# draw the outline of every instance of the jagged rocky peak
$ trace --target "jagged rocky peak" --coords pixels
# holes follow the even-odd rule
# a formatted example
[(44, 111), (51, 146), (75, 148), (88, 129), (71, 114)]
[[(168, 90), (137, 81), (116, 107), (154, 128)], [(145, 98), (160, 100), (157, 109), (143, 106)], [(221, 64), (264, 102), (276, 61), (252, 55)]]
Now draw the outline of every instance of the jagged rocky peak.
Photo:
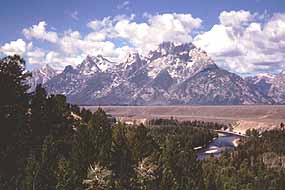
[(139, 60), (140, 59), (140, 55), (137, 51), (133, 50), (129, 52), (126, 58), (126, 62), (131, 62), (135, 60)]
[[(260, 78), (266, 78), (270, 79), (274, 78), (275, 75), (274, 74), (266, 73), (258, 73), (256, 76)], [(283, 70), (284, 74), (285, 74), (285, 73)], [(281, 73), (282, 73), (282, 72), (281, 71)]]
[(267, 73), (260, 73), (254, 76), (250, 76), (245, 78), (246, 81), (251, 84), (256, 85), (263, 83), (273, 84), (272, 83), (276, 75)]
[(214, 64), (214, 62), (210, 56), (208, 56), (208, 54), (203, 50), (199, 48), (194, 48), (189, 51), (189, 56), (191, 56), (193, 61), (200, 62), (206, 62), (208, 64)]
[(38, 69), (36, 69), (33, 71), (32, 72), (32, 77), (28, 78), (27, 83), (30, 87), (29, 91), (33, 91), (37, 85), (38, 84), (44, 84), (49, 80), (56, 76), (58, 72), (54, 69), (48, 64), (45, 64), (45, 65)]
[(191, 43), (183, 43), (185, 44), (180, 44), (174, 47), (173, 52), (174, 54), (183, 55), (187, 55), (188, 53), (194, 49), (196, 49), (196, 47)]
[(282, 70), (280, 73), (275, 76), (272, 80), (272, 85), (275, 86), (281, 86), (283, 87), (282, 91), (283, 89), (285, 92), (284, 88), (285, 86), (285, 70)]
[(105, 72), (112, 69), (116, 64), (116, 63), (110, 61), (101, 55), (93, 56), (87, 55), (87, 56), (83, 62), (79, 65), (77, 67), (81, 74), (86, 75), (92, 75), (99, 72)]
[(162, 54), (180, 54), (184, 52), (185, 53), (187, 53), (192, 49), (196, 48), (194, 44), (190, 43), (184, 43), (176, 44), (172, 42), (164, 42), (160, 44), (158, 48), (158, 51), (162, 52)]
[(78, 71), (70, 65), (69, 65), (65, 67), (63, 71), (63, 73), (67, 73), (65, 74), (70, 73), (71, 73), (75, 74), (79, 72)]
[[(256, 78), (260, 80), (264, 79), (265, 80), (269, 82), (272, 82), (276, 75), (268, 73), (260, 73), (256, 75)], [(284, 73), (285, 75), (285, 72)]]
[(112, 69), (116, 64), (116, 63), (109, 60), (101, 55), (97, 55), (99, 56), (94, 57), (94, 59), (97, 65), (100, 69), (102, 72), (106, 72), (108, 70), (112, 70)]
[(245, 80), (249, 86), (253, 89), (254, 89), (264, 95), (267, 96), (273, 82), (275, 76), (270, 74), (265, 73), (261, 73), (254, 76), (250, 76), (245, 78)]
[(46, 64), (41, 67), (42, 68), (37, 69), (32, 72), (33, 77), (39, 79), (43, 80), (44, 83), (48, 80), (53, 77), (57, 74), (57, 70), (53, 69), (49, 64)]
[(56, 73), (58, 72), (49, 65), (50, 64), (45, 64), (42, 68), (38, 69), (41, 71), (45, 73), (45, 74), (50, 73)]
[(158, 57), (172, 55), (178, 56), (185, 55), (187, 56), (189, 53), (189, 51), (195, 48), (196, 48), (194, 44), (190, 43), (186, 43), (176, 44), (172, 42), (164, 42), (160, 44), (159, 44), (157, 49), (153, 51), (151, 51), (148, 57), (151, 59), (154, 59)]
[(126, 66), (131, 65), (131, 64), (136, 62), (141, 61), (141, 58), (138, 52), (136, 51), (133, 51), (129, 52), (126, 58), (126, 62), (125, 60)]
[[(145, 56), (133, 51), (129, 53), (122, 62), (114, 63), (100, 55), (96, 56), (88, 56), (81, 64), (74, 68), (70, 66), (66, 67), (64, 73), (58, 75), (46, 83), (47, 88), (49, 93), (57, 93), (66, 94), (70, 102), (80, 104), (92, 104), (96, 105), (101, 104), (157, 105), (164, 104), (231, 104), (274, 103), (285, 103), (285, 71), (274, 77), (272, 84), (262, 82), (255, 84), (247, 81), (235, 74), (227, 71), (218, 67), (206, 52), (191, 43), (179, 44), (169, 42), (165, 42), (157, 46), (156, 50), (150, 52)], [(261, 77), (263, 82), (265, 76), (256, 76), (257, 82)]]
[(151, 60), (157, 59), (158, 58), (167, 56), (169, 57), (173, 57), (173, 59), (179, 59), (186, 62), (199, 62), (199, 63), (204, 65), (205, 64), (209, 65), (210, 64), (214, 64), (214, 61), (209, 57), (205, 51), (197, 47), (192, 43), (185, 43), (177, 44), (170, 42), (163, 42), (163, 43), (159, 45), (157, 49), (155, 51), (151, 51), (147, 57)]
[(46, 64), (41, 67), (37, 69), (36, 69), (33, 71), (32, 72), (33, 75), (38, 74), (45, 76), (48, 76), (57, 74), (57, 70), (56, 70), (48, 64)]
[(125, 60), (126, 61), (121, 64), (122, 69), (126, 76), (130, 76), (135, 73), (140, 69), (146, 64), (146, 60), (142, 58), (138, 52), (136, 51), (130, 51)]
[(281, 75), (285, 75), (285, 69), (283, 70), (278, 74)]
[(80, 74), (87, 75), (91, 75), (98, 72), (102, 72), (101, 71), (100, 69), (96, 63), (97, 61), (98, 63), (98, 61), (97, 57), (88, 55), (87, 56), (80, 65), (77, 66), (77, 70), (78, 69)]
[(147, 56), (148, 68), (148, 73), (151, 78), (155, 78), (161, 70), (166, 69), (173, 79), (176, 79), (180, 81), (185, 79), (198, 72), (209, 67), (216, 67), (214, 61), (208, 56), (206, 52), (198, 48), (191, 43), (180, 44), (176, 44), (169, 42), (164, 42), (158, 46), (157, 50), (153, 51)]
[(165, 42), (161, 43), (158, 47), (157, 53), (158, 52), (162, 53), (161, 54), (161, 55), (165, 55), (173, 52), (175, 46), (174, 43), (170, 42)]
[(193, 65), (191, 66), (192, 68), (192, 74), (194, 74), (207, 68), (212, 67), (210, 68), (217, 67), (215, 63), (207, 54), (207, 53), (199, 48), (195, 48), (190, 50), (189, 55), (191, 58)]
[(285, 104), (285, 69), (278, 74), (276, 75), (272, 81), (272, 83), (270, 89), (268, 93), (268, 95), (272, 97), (275, 101), (276, 102), (280, 104)]

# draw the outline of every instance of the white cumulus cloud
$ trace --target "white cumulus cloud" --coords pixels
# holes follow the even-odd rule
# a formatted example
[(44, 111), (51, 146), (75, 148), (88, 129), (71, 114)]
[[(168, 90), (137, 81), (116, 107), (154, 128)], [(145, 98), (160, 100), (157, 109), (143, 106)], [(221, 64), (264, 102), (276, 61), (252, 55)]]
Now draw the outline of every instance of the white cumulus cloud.
[[(129, 51), (137, 51), (144, 54), (157, 47), (158, 44), (167, 41), (171, 41), (175, 43), (181, 43), (192, 42), (197, 46), (203, 49), (215, 60), (218, 65), (231, 71), (241, 74), (252, 74), (260, 72), (278, 72), (284, 67), (285, 59), (285, 13), (270, 14), (266, 13), (260, 14), (241, 10), (239, 11), (222, 11), (219, 16), (219, 23), (214, 24), (210, 30), (206, 31), (201, 31), (202, 27), (202, 19), (194, 17), (190, 14), (169, 13), (153, 15), (144, 12), (142, 18), (145, 21), (137, 21), (135, 14), (129, 16), (121, 15), (93, 20), (87, 23), (87, 27), (93, 31), (86, 33), (82, 33), (78, 30), (68, 30), (61, 33), (57, 33), (53, 31), (48, 31), (46, 22), (42, 21), (37, 24), (27, 28), (23, 29), (24, 36), (32, 42), (27, 43), (21, 38), (17, 40), (0, 45), (0, 53), (7, 55), (19, 54), (25, 57), (30, 64), (49, 64), (62, 69), (67, 65), (75, 65), (80, 63), (88, 54), (96, 56), (100, 54), (113, 61), (119, 62), (125, 59)], [(41, 40), (53, 43), (53, 46), (39, 47), (33, 47), (34, 40)]]
[(96, 20), (89, 22), (87, 26), (93, 29), (95, 33), (99, 36), (104, 36), (113, 39), (121, 39), (127, 42), (132, 46), (136, 48), (141, 52), (146, 52), (154, 48), (159, 44), (165, 41), (171, 41), (179, 43), (184, 42), (191, 42), (192, 38), (191, 34), (194, 29), (198, 29), (201, 25), (202, 21), (200, 18), (195, 18), (190, 14), (181, 14), (174, 13), (170, 14), (148, 15), (148, 20), (145, 22), (138, 22), (134, 21), (134, 14), (130, 17), (122, 16), (113, 18), (111, 17), (107, 17), (101, 20)]
[[(243, 74), (249, 74), (261, 72), (279, 72), (284, 65), (285, 59), (284, 51), (285, 49), (285, 14), (274, 14), (267, 20), (259, 20), (254, 17), (258, 14), (254, 14), (244, 11), (233, 11), (229, 12), (222, 12), (220, 15), (220, 23), (213, 26), (210, 30), (196, 36), (193, 43), (200, 47), (209, 53), (219, 65), (238, 73)], [(232, 16), (232, 20), (228, 19)]]
[(1, 52), (6, 55), (15, 55), (13, 54), (23, 55), (31, 45), (29, 47), (23, 39), (17, 39), (19, 40), (8, 42), (10, 43), (6, 43), (1, 47), (0, 48), (0, 52)]
[(75, 66), (81, 63), (84, 58), (84, 57), (80, 55), (76, 55), (66, 56), (59, 52), (54, 51), (50, 51), (46, 54), (45, 59), (45, 63), (50, 65), (54, 68), (58, 70), (63, 70), (65, 66), (70, 65)]
[(29, 39), (35, 38), (36, 39), (44, 40), (48, 41), (52, 43), (56, 43), (58, 39), (58, 36), (56, 32), (51, 31), (47, 31), (46, 29), (47, 23), (44, 21), (42, 21), (37, 24), (39, 25), (34, 25), (31, 27), (23, 29), (23, 33), (26, 38)]
[(30, 51), (26, 53), (27, 59), (28, 57), (28, 62), (31, 64), (41, 64), (45, 63), (45, 56), (46, 54), (44, 50), (39, 48), (37, 48), (35, 49)]
[[(85, 55), (102, 55), (109, 59), (113, 61), (118, 61), (125, 53), (122, 52), (122, 47), (116, 47), (116, 45), (111, 41), (105, 40), (105, 34), (103, 33), (95, 33), (97, 32), (90, 33), (85, 36), (82, 36), (79, 31), (65, 31), (64, 36), (60, 39), (59, 44), (59, 46), (61, 50), (67, 57), (70, 56), (79, 55), (83, 57)], [(123, 50), (126, 50), (125, 46)]]
[(241, 11), (231, 11), (229, 12), (225, 11), (221, 12), (219, 18), (222, 25), (227, 26), (238, 26), (244, 23), (246, 23), (250, 21), (254, 18), (254, 14), (253, 16), (249, 11), (239, 10)]

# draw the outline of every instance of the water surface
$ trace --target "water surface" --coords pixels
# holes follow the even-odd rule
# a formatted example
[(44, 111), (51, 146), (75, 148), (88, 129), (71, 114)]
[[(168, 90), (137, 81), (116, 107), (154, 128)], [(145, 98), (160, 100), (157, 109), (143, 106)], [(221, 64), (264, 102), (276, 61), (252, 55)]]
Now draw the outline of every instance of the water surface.
[(213, 140), (207, 147), (200, 150), (199, 149), (198, 155), (198, 159), (201, 160), (205, 159), (208, 156), (213, 155), (216, 157), (222, 156), (221, 155), (221, 153), (226, 150), (233, 150), (235, 147), (235, 141), (240, 139), (240, 136), (232, 134), (218, 133), (218, 137)]

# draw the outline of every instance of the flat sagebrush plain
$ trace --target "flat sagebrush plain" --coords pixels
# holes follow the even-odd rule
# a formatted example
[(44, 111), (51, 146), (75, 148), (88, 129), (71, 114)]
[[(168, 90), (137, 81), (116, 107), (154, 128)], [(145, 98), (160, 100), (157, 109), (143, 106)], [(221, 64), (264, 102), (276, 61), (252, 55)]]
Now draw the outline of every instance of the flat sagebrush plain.
[[(172, 117), (178, 120), (198, 120), (209, 121), (227, 124), (232, 124), (236, 132), (244, 133), (246, 129), (250, 128), (254, 128), (262, 130), (269, 130), (274, 128), (279, 127), (280, 123), (285, 121), (285, 106), (281, 105), (235, 105), (231, 106), (101, 106), (107, 113), (111, 114), (116, 117), (123, 120), (136, 120), (160, 118), (168, 118)], [(84, 107), (89, 109), (94, 112), (99, 106), (88, 106)]]

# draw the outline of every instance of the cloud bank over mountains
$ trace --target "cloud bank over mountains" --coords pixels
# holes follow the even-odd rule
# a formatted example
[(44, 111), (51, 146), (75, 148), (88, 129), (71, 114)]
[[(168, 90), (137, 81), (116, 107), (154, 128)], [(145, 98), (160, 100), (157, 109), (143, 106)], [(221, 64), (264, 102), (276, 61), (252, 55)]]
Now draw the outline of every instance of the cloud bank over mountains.
[(215, 25), (209, 30), (195, 37), (194, 42), (196, 45), (202, 48), (210, 54), (216, 61), (220, 65), (232, 71), (243, 73), (249, 73), (269, 71), (274, 71), (278, 72), (284, 65), (285, 57), (284, 53), (285, 43), (285, 14), (273, 14), (272, 16), (255, 14), (245, 11), (238, 11), (236, 12), (233, 11), (229, 12), (222, 12), (219, 17), (220, 23)]
[[(269, 15), (265, 13), (262, 14), (242, 10), (238, 11), (224, 11), (219, 14), (219, 22), (214, 25), (206, 32), (203, 26), (203, 20), (191, 14), (186, 14), (172, 13), (151, 15), (147, 13), (143, 14), (139, 20), (137, 15), (121, 15), (92, 20), (86, 24), (86, 28), (90, 30), (87, 34), (80, 31), (68, 29), (63, 32), (53, 31), (46, 21), (40, 21), (32, 26), (28, 26), (22, 30), (23, 37), (0, 45), (0, 52), (4, 55), (19, 54), (25, 57), (29, 65), (38, 65), (49, 64), (58, 69), (62, 69), (67, 65), (77, 65), (88, 55), (98, 55), (100, 54), (113, 61), (119, 61), (125, 58), (130, 51), (137, 51), (142, 54), (154, 49), (161, 43), (165, 41), (171, 41), (177, 43), (193, 42), (197, 46), (206, 51), (216, 62), (220, 66), (240, 74), (253, 74), (261, 72), (279, 72), (281, 68), (284, 68), (285, 58), (285, 14), (281, 13), (277, 13)], [(34, 46), (38, 42), (46, 45), (40, 46)]]

